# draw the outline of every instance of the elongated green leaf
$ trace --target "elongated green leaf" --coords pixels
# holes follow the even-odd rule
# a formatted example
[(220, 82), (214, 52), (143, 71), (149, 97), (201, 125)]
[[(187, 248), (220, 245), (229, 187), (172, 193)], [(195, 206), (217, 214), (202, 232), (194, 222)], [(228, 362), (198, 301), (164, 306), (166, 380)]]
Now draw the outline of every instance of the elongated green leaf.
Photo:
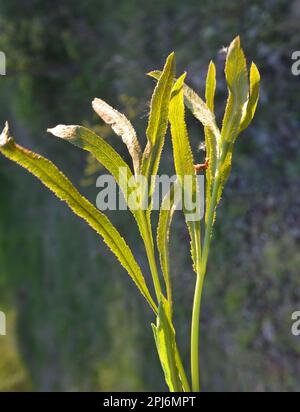
[(229, 93), (226, 109), (225, 111), (221, 133), (222, 150), (220, 156), (219, 174), (220, 182), (217, 198), (217, 204), (220, 200), (224, 186), (230, 174), (231, 168), (233, 148), (234, 144), (239, 133), (247, 127), (251, 121), (254, 115), (259, 95), (259, 72), (253, 63), (250, 71), (250, 96), (249, 93), (249, 85), (246, 61), (243, 50), (241, 49), (239, 36), (233, 41), (229, 47), (226, 60), (225, 72)]
[(147, 144), (142, 157), (142, 174), (147, 177), (149, 190), (148, 194), (151, 206), (151, 198), (154, 188), (154, 184), (152, 176), (156, 176), (158, 169), (168, 124), (169, 103), (174, 77), (175, 58), (172, 52), (167, 59), (161, 76), (156, 86), (151, 99), (149, 120), (146, 135), (147, 133)]
[(259, 97), (260, 85), (260, 76), (259, 72), (255, 63), (252, 63), (250, 70), (250, 95), (248, 100), (246, 104), (244, 105), (246, 106), (244, 116), (243, 114), (242, 121), (240, 126), (239, 133), (240, 133), (248, 127), (254, 116), (256, 109)]
[(213, 115), (214, 113), (214, 102), (216, 87), (216, 69), (215, 65), (213, 61), (210, 61), (210, 63), (208, 69), (206, 81), (206, 88), (205, 93), (206, 105)]
[(157, 245), (159, 253), (160, 261), (161, 266), (166, 286), (167, 292), (167, 296), (171, 312), (172, 310), (172, 291), (170, 275), (169, 270), (169, 237), (170, 229), (174, 213), (175, 212), (178, 200), (176, 196), (177, 185), (176, 182), (171, 185), (169, 192), (165, 196), (162, 202), (159, 215), (159, 219), (157, 231)]
[(170, 310), (168, 306), (168, 303), (163, 296), (159, 305), (156, 327), (153, 323), (152, 327), (159, 357), (165, 375), (165, 379), (171, 393), (174, 392), (182, 391), (182, 387), (179, 376), (176, 360), (176, 350), (175, 333), (170, 316)]
[(221, 144), (234, 142), (238, 134), (243, 113), (243, 108), (248, 99), (249, 89), (248, 77), (246, 60), (243, 51), (240, 46), (240, 38), (236, 37), (229, 46), (225, 66), (225, 73), (229, 94), (223, 121), (221, 133)]
[[(183, 85), (184, 101), (186, 106), (192, 113), (202, 124), (203, 126), (208, 128), (213, 134), (218, 141), (220, 140), (220, 131), (216, 123), (215, 117), (213, 113), (207, 105), (195, 91), (190, 87), (186, 84)], [(148, 73), (148, 75), (158, 80), (161, 75), (161, 71), (156, 70)]]
[[(148, 221), (146, 220), (145, 213), (142, 202), (143, 188), (135, 184), (135, 179), (130, 169), (127, 164), (113, 148), (102, 138), (87, 128), (80, 126), (71, 126), (59, 125), (52, 129), (48, 129), (49, 132), (58, 137), (62, 138), (79, 147), (90, 152), (114, 177), (119, 185), (125, 196), (126, 202), (129, 198), (135, 189), (137, 192), (137, 197), (133, 196), (128, 204), (130, 210), (135, 218), (144, 242), (149, 243), (149, 236)], [(152, 233), (150, 233), (150, 243), (153, 244)]]
[(114, 149), (102, 138), (89, 129), (85, 127), (74, 125), (59, 125), (48, 130), (48, 132), (71, 143), (76, 146), (90, 152), (115, 178), (125, 195), (128, 191), (128, 181), (133, 175), (128, 165)]
[(20, 146), (15, 143), (9, 132), (8, 123), (0, 136), (0, 152), (6, 157), (22, 166), (35, 176), (60, 199), (66, 202), (73, 212), (86, 221), (103, 239), (122, 265), (127, 271), (153, 310), (156, 311), (156, 307), (152, 299), (140, 269), (129, 247), (116, 229), (111, 223), (106, 216), (99, 211), (85, 198), (77, 191), (69, 180), (54, 164), (47, 159)]
[[(212, 193), (212, 189), (215, 175), (218, 155), (218, 141), (216, 137), (208, 127), (204, 127), (205, 136), (206, 156), (209, 160), (208, 167), (206, 171), (206, 217), (205, 215), (206, 223), (208, 218), (210, 207)], [(214, 101), (216, 86), (216, 69), (214, 64), (211, 60), (208, 70), (206, 81), (206, 94), (205, 92), (207, 106), (214, 114)]]
[(124, 143), (125, 143), (132, 158), (135, 174), (138, 174), (140, 170), (142, 154), (140, 146), (137, 138), (136, 133), (130, 121), (121, 113), (99, 98), (95, 98), (92, 103), (92, 106), (95, 111), (102, 119), (106, 123), (111, 126), (117, 135), (121, 137)]
[(185, 113), (183, 99), (183, 85), (186, 75), (184, 73), (175, 83), (173, 87), (171, 96), (169, 117), (171, 128), (172, 143), (173, 147), (175, 168), (177, 174), (183, 181), (184, 175), (195, 175), (193, 154), (190, 146), (189, 139), (184, 117)]
[[(185, 194), (185, 199), (191, 199), (193, 203), (199, 198), (197, 183), (194, 167), (194, 160), (189, 141), (188, 133), (185, 122), (185, 117), (183, 91), (183, 84), (186, 76), (184, 73), (175, 83), (172, 90), (170, 104), (169, 117), (171, 128), (171, 133), (173, 149), (173, 153), (176, 173), (179, 179)], [(194, 265), (194, 270), (197, 272), (200, 268), (201, 255), (200, 234), (200, 219), (190, 219), (191, 211), (186, 208), (185, 202), (183, 202), (183, 209), (185, 216), (191, 239), (191, 252)], [(186, 184), (187, 182), (186, 177), (189, 177), (193, 180), (191, 185)]]
[[(81, 148), (90, 152), (115, 178), (124, 194), (128, 205), (137, 223), (141, 235), (149, 256), (149, 251), (153, 246), (153, 239), (149, 219), (146, 218), (143, 202), (143, 189), (142, 185), (138, 185), (136, 180), (139, 176), (134, 177), (129, 167), (114, 149), (103, 139), (90, 130), (80, 126), (68, 126), (60, 125), (48, 131), (55, 135), (68, 141)], [(134, 190), (137, 196), (131, 196)], [(151, 260), (148, 264), (152, 265)]]

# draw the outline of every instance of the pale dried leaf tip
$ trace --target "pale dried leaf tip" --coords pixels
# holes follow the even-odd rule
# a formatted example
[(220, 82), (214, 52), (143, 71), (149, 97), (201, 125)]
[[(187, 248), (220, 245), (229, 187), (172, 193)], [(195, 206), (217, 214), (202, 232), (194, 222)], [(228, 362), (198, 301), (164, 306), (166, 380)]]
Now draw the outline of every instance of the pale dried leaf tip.
[(94, 110), (106, 124), (110, 125), (113, 130), (117, 135), (121, 137), (124, 143), (125, 143), (132, 158), (135, 171), (137, 173), (140, 167), (140, 163), (142, 155), (141, 149), (137, 138), (136, 133), (130, 121), (126, 117), (126, 116), (116, 110), (107, 103), (101, 99), (95, 98), (92, 103), (92, 106)]
[(124, 142), (129, 142), (129, 140), (135, 139), (135, 132), (131, 124), (125, 116), (116, 110), (108, 104), (99, 98), (95, 98), (92, 103), (92, 106), (95, 111), (102, 119), (106, 123), (111, 126), (115, 133), (123, 138)]
[(102, 119), (106, 123), (110, 125), (117, 135), (121, 136), (124, 142), (131, 145), (136, 143), (136, 134), (134, 129), (129, 120), (121, 113), (116, 110), (108, 104), (99, 98), (95, 98), (92, 103), (92, 106), (95, 111)]
[(10, 138), (9, 135), (9, 125), (7, 121), (6, 120), (5, 126), (0, 136), (0, 146), (3, 146), (7, 144)]
[(56, 127), (52, 128), (48, 128), (47, 131), (48, 132), (57, 137), (59, 137), (65, 139), (70, 139), (76, 136), (78, 126), (74, 125), (57, 125)]

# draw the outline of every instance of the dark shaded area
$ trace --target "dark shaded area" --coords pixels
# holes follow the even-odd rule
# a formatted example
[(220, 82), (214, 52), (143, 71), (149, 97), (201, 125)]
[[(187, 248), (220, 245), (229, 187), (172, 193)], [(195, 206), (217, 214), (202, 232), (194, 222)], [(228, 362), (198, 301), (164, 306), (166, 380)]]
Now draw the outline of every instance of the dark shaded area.
[[(291, 313), (299, 309), (300, 267), (300, 195), (299, 186), (300, 160), (299, 139), (300, 107), (298, 92), (300, 79), (291, 74), (291, 53), (299, 48), (300, 0), (232, 1), (131, 1), (86, 0), (81, 2), (28, 0), (22, 3), (14, 0), (0, 5), (0, 48), (7, 56), (7, 76), (0, 78), (1, 124), (8, 117), (18, 142), (53, 159), (88, 198), (94, 201), (96, 194), (94, 166), (82, 152), (47, 135), (46, 128), (59, 123), (86, 124), (99, 128), (127, 160), (126, 148), (111, 133), (101, 126), (90, 105), (92, 98), (98, 96), (130, 115), (143, 143), (153, 81), (143, 74), (161, 67), (168, 53), (175, 49), (177, 60), (177, 73), (187, 70), (189, 83), (203, 95), (204, 81), (209, 60), (214, 59), (218, 68), (217, 112), (221, 119), (226, 97), (223, 69), (224, 55), (218, 51), (240, 33), (247, 58), (257, 63), (262, 77), (261, 99), (254, 122), (240, 138), (234, 154), (233, 171), (219, 210), (203, 302), (201, 336), (202, 385), (204, 390), (270, 390), (299, 390), (300, 340), (291, 334)], [(6, 353), (0, 346), (0, 383), (5, 389), (66, 390), (156, 390), (165, 389), (150, 327), (152, 316), (127, 276), (97, 237), (36, 181), (13, 164), (0, 158), (0, 305), (15, 313), (18, 348), (27, 373), (12, 380), (10, 385), (3, 385), (19, 368), (2, 361)], [(189, 360), (189, 332), (194, 278), (189, 255), (186, 228), (178, 215), (172, 233), (172, 272), (175, 288), (177, 333), (186, 365)], [(147, 263), (130, 215), (117, 213), (111, 218), (130, 243), (141, 265), (147, 272)], [(196, 149), (203, 138), (203, 129), (188, 115), (191, 138), (199, 163), (205, 155)], [(167, 142), (162, 169), (169, 170), (172, 152)]]

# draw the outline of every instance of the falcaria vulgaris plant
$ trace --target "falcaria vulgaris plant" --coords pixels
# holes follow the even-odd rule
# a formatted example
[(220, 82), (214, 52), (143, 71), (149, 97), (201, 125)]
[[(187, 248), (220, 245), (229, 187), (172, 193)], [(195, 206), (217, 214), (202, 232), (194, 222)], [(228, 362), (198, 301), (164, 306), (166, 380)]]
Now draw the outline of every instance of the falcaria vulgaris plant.
[[(258, 101), (260, 77), (256, 65), (252, 63), (249, 75), (244, 54), (237, 36), (228, 48), (225, 66), (225, 75), (228, 88), (228, 98), (221, 129), (217, 125), (214, 113), (214, 99), (216, 87), (216, 70), (213, 61), (209, 65), (206, 81), (205, 102), (185, 82), (185, 75), (175, 78), (175, 58), (173, 52), (167, 59), (163, 70), (149, 73), (157, 82), (151, 101), (148, 125), (146, 133), (147, 143), (143, 152), (133, 127), (126, 117), (100, 99), (95, 99), (92, 104), (95, 111), (125, 143), (132, 158), (133, 165), (132, 169), (104, 139), (85, 127), (60, 125), (48, 131), (91, 153), (116, 180), (127, 199), (136, 188), (128, 180), (138, 181), (138, 176), (143, 175), (149, 184), (141, 187), (134, 201), (127, 204), (136, 222), (145, 247), (154, 286), (155, 296), (151, 294), (141, 270), (128, 244), (106, 216), (78, 192), (67, 177), (49, 160), (16, 144), (6, 124), (0, 138), (0, 150), (4, 156), (18, 163), (34, 175), (59, 198), (67, 203), (69, 207), (98, 233), (128, 273), (149, 305), (156, 319), (152, 326), (155, 342), (169, 391), (199, 391), (199, 325), (201, 298), (216, 214), (224, 186), (230, 174), (233, 150), (237, 137), (252, 121)], [(205, 170), (206, 180), (206, 207), (204, 223), (198, 219), (189, 219), (190, 210), (182, 207), (191, 240), (191, 256), (196, 277), (191, 326), (191, 386), (180, 357), (173, 321), (174, 303), (172, 297), (171, 269), (169, 259), (169, 236), (172, 219), (176, 206), (175, 190), (186, 191), (191, 199), (195, 199), (198, 191), (196, 174), (200, 170)], [(151, 177), (157, 175), (168, 124), (170, 124), (174, 161), (177, 179), (170, 189), (170, 194), (162, 200), (155, 242), (151, 218), (151, 211), (153, 203), (154, 183)], [(203, 165), (195, 165), (185, 121), (185, 105), (204, 127), (206, 160)], [(182, 183), (187, 175), (192, 177), (192, 184), (187, 186)], [(159, 255), (159, 263), (156, 258), (156, 247)], [(141, 207), (146, 199), (148, 207)]]

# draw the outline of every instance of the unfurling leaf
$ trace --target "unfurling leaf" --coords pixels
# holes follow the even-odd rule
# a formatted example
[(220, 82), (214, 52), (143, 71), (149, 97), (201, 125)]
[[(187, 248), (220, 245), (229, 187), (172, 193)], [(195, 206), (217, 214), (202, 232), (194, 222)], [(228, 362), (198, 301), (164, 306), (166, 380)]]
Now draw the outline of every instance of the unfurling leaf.
[(152, 324), (152, 327), (159, 357), (165, 375), (165, 379), (171, 393), (172, 392), (177, 392), (182, 391), (182, 385), (179, 377), (179, 373), (176, 361), (177, 356), (176, 353), (175, 331), (171, 321), (170, 311), (168, 303), (163, 296), (159, 304), (157, 320), (156, 325)]
[(51, 162), (47, 159), (16, 144), (9, 133), (8, 123), (6, 125), (0, 137), (0, 152), (6, 157), (22, 166), (35, 176), (59, 198), (67, 203), (74, 213), (86, 221), (103, 239), (106, 244), (114, 254), (122, 265), (127, 271), (153, 310), (156, 311), (156, 306), (150, 294), (139, 266), (136, 261), (128, 245), (120, 234), (105, 215), (98, 210), (84, 197), (75, 188), (67, 177)]
[(94, 110), (102, 119), (106, 124), (110, 125), (116, 134), (121, 137), (124, 143), (125, 143), (132, 158), (135, 174), (139, 174), (140, 170), (142, 154), (140, 146), (137, 138), (136, 133), (130, 121), (126, 117), (125, 115), (119, 112), (108, 104), (99, 98), (95, 98), (92, 103), (92, 106)]

